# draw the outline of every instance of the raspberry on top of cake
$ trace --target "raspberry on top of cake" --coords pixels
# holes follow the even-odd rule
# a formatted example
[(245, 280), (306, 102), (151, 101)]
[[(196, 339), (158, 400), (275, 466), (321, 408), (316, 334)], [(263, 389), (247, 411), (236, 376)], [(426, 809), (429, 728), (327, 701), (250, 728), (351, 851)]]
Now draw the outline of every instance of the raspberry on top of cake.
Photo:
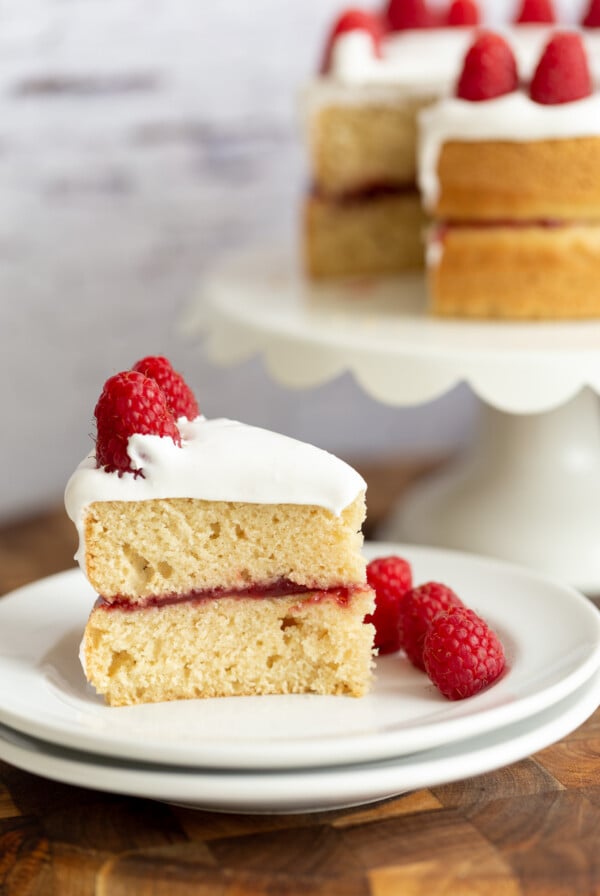
[(204, 419), (189, 387), (164, 358), (146, 358), (107, 381), (96, 407), (97, 436), (95, 450), (81, 463), (66, 486), (65, 505), (81, 536), (77, 558), (99, 597), (85, 631), (82, 653), (87, 678), (111, 705), (206, 696), (306, 692), (361, 695), (368, 689), (371, 672), (374, 629), (363, 620), (373, 609), (374, 594), (366, 582), (361, 527), (365, 514), (365, 482), (351, 467), (325, 451), (275, 433), (233, 421)]

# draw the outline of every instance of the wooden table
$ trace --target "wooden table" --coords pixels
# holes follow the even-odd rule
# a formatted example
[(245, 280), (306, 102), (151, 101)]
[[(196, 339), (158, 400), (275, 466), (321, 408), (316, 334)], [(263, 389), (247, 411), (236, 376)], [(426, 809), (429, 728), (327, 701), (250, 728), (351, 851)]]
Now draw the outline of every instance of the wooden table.
[[(0, 896), (227, 896), (284, 896), (288, 894), (339, 896), (464, 896), (483, 893), (501, 896), (586, 896), (600, 893), (600, 709), (587, 723), (563, 741), (503, 770), (454, 784), (422, 790), (366, 808), (309, 815), (255, 817), (192, 811), (141, 799), (109, 795), (50, 782), (0, 763)], [(0, 593), (72, 565), (75, 538), (70, 524), (61, 509), (0, 531)], [(396, 473), (392, 490), (388, 468), (365, 469), (370, 488), (370, 521), (373, 525), (403, 487), (410, 472)]]

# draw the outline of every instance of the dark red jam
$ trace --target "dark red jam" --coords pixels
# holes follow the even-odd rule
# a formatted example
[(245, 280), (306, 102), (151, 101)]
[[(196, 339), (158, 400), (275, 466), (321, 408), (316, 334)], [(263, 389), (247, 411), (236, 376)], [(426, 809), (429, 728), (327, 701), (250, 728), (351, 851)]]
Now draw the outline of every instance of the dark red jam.
[(364, 586), (334, 587), (327, 589), (318, 589), (298, 584), (286, 579), (281, 579), (276, 582), (265, 585), (255, 585), (233, 591), (221, 589), (194, 590), (184, 594), (155, 595), (135, 601), (118, 595), (110, 599), (100, 596), (97, 606), (107, 610), (133, 611), (146, 608), (161, 607), (187, 602), (198, 603), (223, 597), (252, 599), (273, 598), (298, 595), (299, 597), (311, 591), (310, 603), (318, 603), (325, 600), (335, 600), (342, 608), (349, 604), (354, 593), (363, 590)]
[(317, 199), (326, 198), (329, 203), (334, 203), (339, 206), (343, 206), (360, 202), (367, 202), (389, 197), (403, 196), (415, 193), (415, 187), (408, 185), (398, 185), (379, 183), (370, 183), (358, 188), (334, 195), (325, 195), (319, 190), (318, 186), (314, 185), (310, 188), (310, 195)]
[(476, 219), (472, 220), (447, 220), (433, 227), (433, 237), (442, 241), (449, 230), (463, 230), (468, 229), (487, 230), (497, 228), (507, 228), (517, 230), (532, 227), (536, 227), (544, 229), (557, 229), (567, 226), (567, 222), (553, 219), (528, 219), (524, 220), (508, 219), (493, 219), (487, 220)]

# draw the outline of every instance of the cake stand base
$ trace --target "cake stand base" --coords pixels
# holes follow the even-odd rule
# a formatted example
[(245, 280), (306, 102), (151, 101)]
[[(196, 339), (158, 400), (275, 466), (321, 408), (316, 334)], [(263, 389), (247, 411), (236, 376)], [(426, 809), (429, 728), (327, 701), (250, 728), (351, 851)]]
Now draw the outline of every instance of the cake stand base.
[(528, 566), (568, 583), (589, 594), (600, 595), (600, 420), (597, 396), (589, 389), (584, 389), (575, 399), (551, 412), (521, 416), (504, 413), (486, 405), (482, 406), (479, 431), (467, 454), (448, 468), (413, 488), (377, 536), (381, 538), (465, 550), (495, 557)]

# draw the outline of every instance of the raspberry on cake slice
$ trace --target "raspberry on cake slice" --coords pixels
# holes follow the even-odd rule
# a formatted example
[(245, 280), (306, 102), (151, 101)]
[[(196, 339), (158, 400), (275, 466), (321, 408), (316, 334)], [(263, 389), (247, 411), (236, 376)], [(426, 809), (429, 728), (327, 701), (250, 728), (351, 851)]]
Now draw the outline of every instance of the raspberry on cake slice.
[(147, 358), (107, 381), (96, 407), (97, 435), (95, 449), (71, 476), (64, 496), (67, 510), (81, 537), (77, 559), (99, 597), (86, 625), (81, 654), (87, 679), (111, 706), (199, 697), (293, 693), (363, 695), (371, 680), (374, 628), (363, 620), (374, 608), (374, 594), (366, 580), (361, 528), (365, 513), (365, 483), (353, 469), (329, 453), (281, 435), (225, 419), (208, 420), (198, 415), (198, 405), (187, 385), (165, 358)]
[(520, 85), (512, 49), (501, 35), (482, 33), (467, 54), (455, 94), (424, 111), (421, 117), (419, 175), (425, 206), (436, 222), (429, 235), (428, 270), (433, 312), (444, 315), (521, 319), (600, 317), (600, 180), (600, 97), (593, 87), (585, 45), (579, 32), (559, 30), (549, 38), (530, 81)]

